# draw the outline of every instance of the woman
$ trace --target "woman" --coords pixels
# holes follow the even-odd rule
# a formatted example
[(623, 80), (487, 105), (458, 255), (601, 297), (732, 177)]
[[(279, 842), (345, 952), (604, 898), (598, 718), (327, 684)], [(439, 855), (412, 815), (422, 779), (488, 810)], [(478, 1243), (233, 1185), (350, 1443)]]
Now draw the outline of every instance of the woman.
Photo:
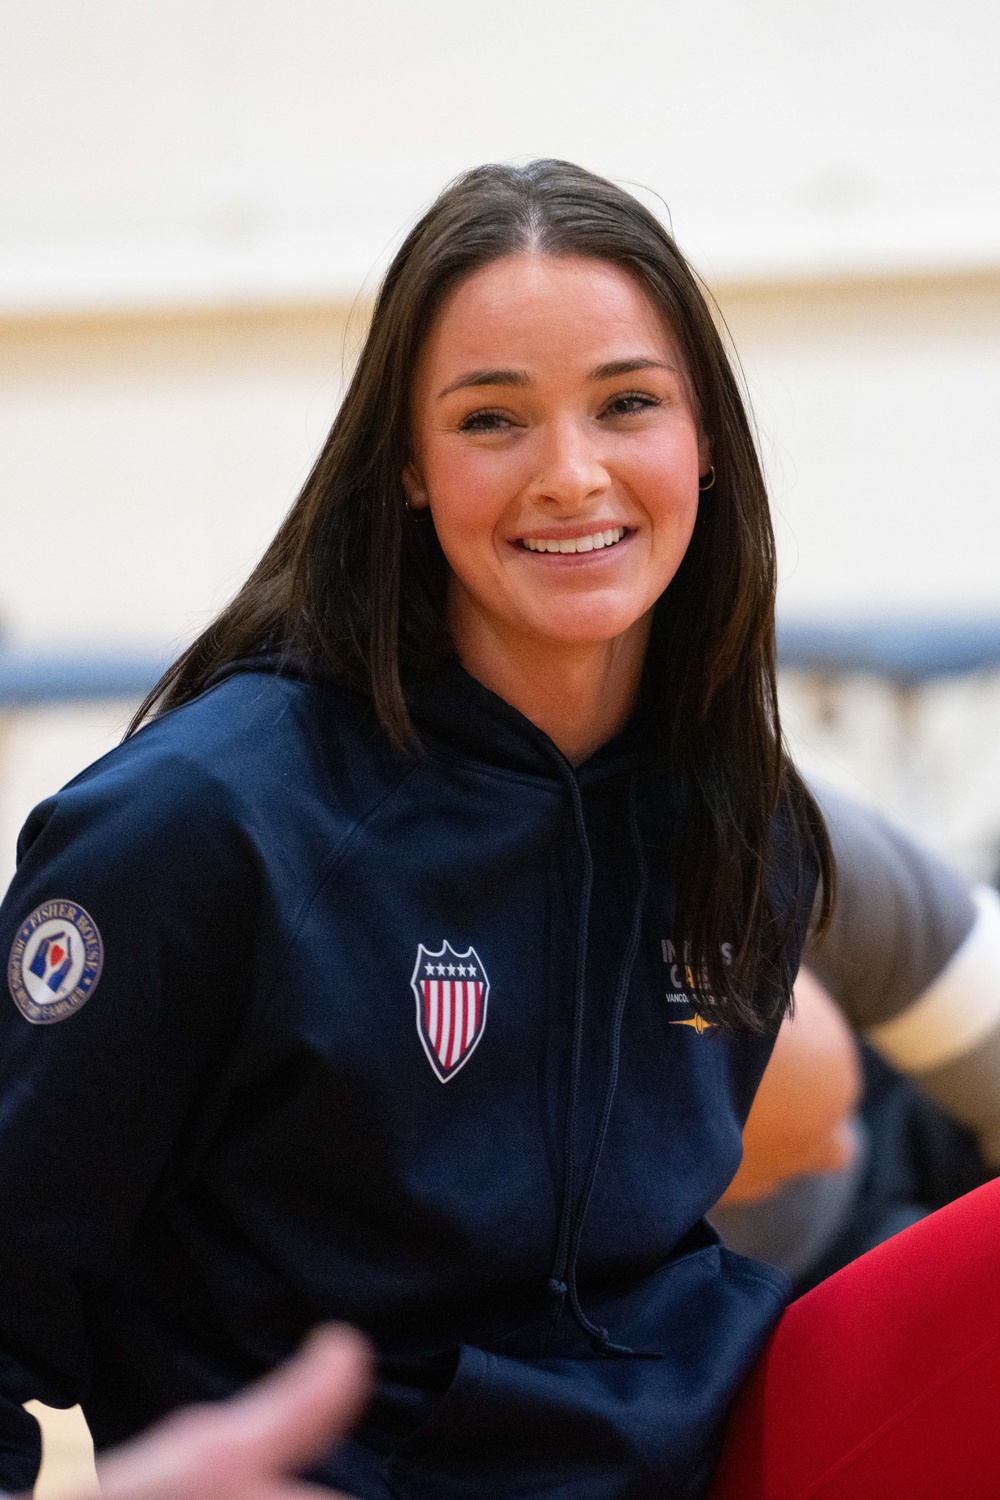
[(223, 1396), (285, 1357), (315, 1321), (340, 1318), (366, 1330), (380, 1357), (374, 1397), (351, 1441), (316, 1470), (320, 1482), (363, 1497), (699, 1495), (708, 1483), (727, 1406), (783, 1309), (784, 1277), (723, 1250), (703, 1219), (738, 1167), (741, 1128), (786, 1006), (818, 878), (829, 892), (830, 859), (821, 817), (780, 747), (773, 668), (774, 553), (764, 486), (735, 380), (702, 295), (667, 233), (620, 189), (564, 162), (473, 171), (446, 191), (405, 241), (386, 277), (352, 384), (305, 491), (240, 595), (168, 673), (139, 716), (152, 721), (31, 815), (2, 917), (11, 998), (2, 1019), (0, 1343), (5, 1404), (0, 1486), (32, 1483), (38, 1440), (21, 1401), (82, 1402), (99, 1447), (127, 1436), (179, 1402)]

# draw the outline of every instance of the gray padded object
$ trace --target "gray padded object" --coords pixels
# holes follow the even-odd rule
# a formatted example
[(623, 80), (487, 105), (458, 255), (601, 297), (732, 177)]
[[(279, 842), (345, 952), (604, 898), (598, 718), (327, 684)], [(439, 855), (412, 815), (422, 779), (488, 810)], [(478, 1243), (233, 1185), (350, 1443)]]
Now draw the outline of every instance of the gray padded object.
[(911, 1005), (932, 983), (971, 930), (977, 911), (965, 881), (942, 861), (914, 843), (875, 812), (825, 786), (811, 785), (829, 827), (838, 869), (837, 900), (831, 926), (820, 938), (811, 933), (802, 959), (833, 996), (853, 1026), (860, 1030), (890, 1019)]

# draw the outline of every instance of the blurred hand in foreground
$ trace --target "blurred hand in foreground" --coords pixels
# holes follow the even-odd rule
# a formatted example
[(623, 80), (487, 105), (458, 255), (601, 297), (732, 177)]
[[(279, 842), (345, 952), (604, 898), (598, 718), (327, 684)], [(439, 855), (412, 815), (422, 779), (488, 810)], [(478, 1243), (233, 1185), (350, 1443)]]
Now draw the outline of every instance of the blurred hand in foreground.
[(98, 1462), (101, 1500), (310, 1500), (336, 1500), (332, 1493), (291, 1477), (315, 1462), (347, 1432), (363, 1405), (370, 1382), (371, 1357), (363, 1337), (347, 1327), (324, 1327), (315, 1332), (296, 1356), (248, 1390), (224, 1402), (183, 1409)]

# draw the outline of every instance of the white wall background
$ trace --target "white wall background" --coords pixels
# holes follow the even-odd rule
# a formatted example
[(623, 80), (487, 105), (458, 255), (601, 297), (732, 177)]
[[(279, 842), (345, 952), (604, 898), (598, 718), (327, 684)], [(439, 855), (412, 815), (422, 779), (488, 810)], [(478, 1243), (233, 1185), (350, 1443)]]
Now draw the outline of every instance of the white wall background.
[(746, 267), (761, 258), (783, 265), (811, 245), (813, 258), (830, 264), (848, 253), (919, 260), (997, 245), (1000, 14), (987, 0), (619, 0), (508, 0), (503, 6), (473, 7), (464, 0), (368, 0), (88, 0), (4, 0), (0, 136), (7, 144), (0, 180), (6, 236), (19, 248), (58, 249), (66, 242), (202, 246), (331, 233), (340, 274), (350, 282), (451, 172), (482, 159), (557, 153), (651, 186), (670, 202), (682, 238), (719, 265)]

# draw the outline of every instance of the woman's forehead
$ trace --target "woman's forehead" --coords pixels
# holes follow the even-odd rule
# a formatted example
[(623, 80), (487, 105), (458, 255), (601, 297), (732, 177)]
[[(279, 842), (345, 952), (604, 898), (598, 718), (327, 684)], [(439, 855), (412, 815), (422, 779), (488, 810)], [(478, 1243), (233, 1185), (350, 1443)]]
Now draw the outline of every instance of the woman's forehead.
[(560, 256), (526, 252), (497, 259), (469, 274), (446, 297), (433, 322), (421, 352), (420, 373), (445, 378), (451, 368), (521, 367), (562, 362), (583, 369), (643, 357), (679, 364), (676, 342), (658, 307), (634, 277), (612, 262), (584, 256)]

